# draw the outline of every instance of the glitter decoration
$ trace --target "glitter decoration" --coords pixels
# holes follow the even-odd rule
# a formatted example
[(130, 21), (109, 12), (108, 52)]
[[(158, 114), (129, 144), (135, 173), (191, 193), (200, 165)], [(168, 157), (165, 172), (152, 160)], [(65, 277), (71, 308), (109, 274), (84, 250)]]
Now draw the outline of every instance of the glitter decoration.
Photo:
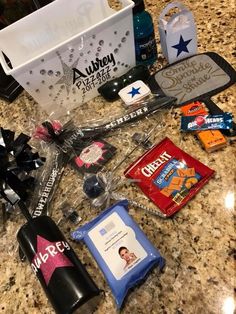
[[(107, 70), (111, 71), (109, 74), (117, 76), (119, 71), (125, 71), (125, 60), (127, 64), (133, 56), (124, 56), (124, 62), (121, 68), (123, 53), (126, 48), (127, 44), (131, 38), (132, 32), (127, 30), (127, 24), (120, 27), (116, 25), (111, 26), (109, 37), (106, 32), (88, 34), (83, 38), (78, 38), (78, 41), (74, 40), (73, 42), (68, 43), (61, 49), (60, 47), (54, 50), (52, 57), (56, 58), (55, 67), (50, 65), (47, 58), (43, 57), (39, 58), (39, 63), (36, 69), (32, 68), (32, 74), (30, 77), (28, 69), (28, 78), (24, 78), (30, 82), (30, 85), (25, 83), (27, 90), (32, 89), (34, 93), (37, 88), (40, 90), (40, 94), (34, 95), (41, 99), (39, 95), (44, 94), (44, 89), (46, 90), (45, 99), (48, 97), (48, 93), (52, 93), (49, 99), (51, 101), (57, 95), (59, 96), (58, 103), (64, 98), (64, 103), (67, 103), (66, 97), (70, 95), (68, 104), (78, 95), (77, 101), (81, 102), (83, 95), (82, 86), (83, 88), (83, 77), (79, 77), (76, 71), (87, 74), (86, 71), (90, 73), (89, 69), (90, 63), (92, 70), (93, 63), (100, 62), (107, 62), (106, 56), (112, 53), (114, 54), (114, 64)], [(96, 79), (91, 86), (87, 86), (86, 94), (84, 98), (85, 100), (89, 99), (92, 90), (98, 88), (100, 80)], [(73, 91), (73, 74), (77, 83), (77, 76), (79, 83), (76, 85), (80, 86), (80, 90), (76, 88), (76, 92)], [(77, 65), (73, 71), (72, 65), (78, 57), (79, 59)], [(34, 74), (37, 81), (37, 85), (33, 83)], [(108, 80), (108, 74), (101, 78)], [(57, 94), (61, 88), (60, 95)], [(93, 81), (91, 77), (89, 81)], [(82, 43), (80, 46), (80, 40)], [(78, 47), (84, 45), (84, 47)], [(72, 72), (69, 74), (69, 70)]]
[(77, 67), (78, 62), (79, 58), (71, 65), (69, 67), (64, 61), (60, 59), (62, 66), (63, 70), (63, 74), (61, 78), (54, 84), (64, 84), (66, 88), (67, 94), (69, 94), (71, 86), (72, 86), (73, 82), (73, 71), (72, 69)]

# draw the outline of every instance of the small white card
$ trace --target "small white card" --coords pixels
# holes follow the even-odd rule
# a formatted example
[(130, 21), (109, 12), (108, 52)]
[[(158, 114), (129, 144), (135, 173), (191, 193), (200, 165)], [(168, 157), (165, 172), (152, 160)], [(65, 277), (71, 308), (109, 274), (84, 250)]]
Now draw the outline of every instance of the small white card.
[(121, 98), (125, 103), (127, 105), (131, 105), (137, 102), (151, 93), (150, 89), (149, 88), (143, 81), (139, 80), (131, 84), (124, 88), (118, 93)]

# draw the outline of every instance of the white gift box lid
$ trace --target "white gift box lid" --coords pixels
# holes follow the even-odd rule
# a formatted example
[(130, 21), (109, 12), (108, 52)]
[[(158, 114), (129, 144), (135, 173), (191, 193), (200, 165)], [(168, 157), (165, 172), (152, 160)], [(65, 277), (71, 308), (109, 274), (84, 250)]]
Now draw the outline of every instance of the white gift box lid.
[(127, 105), (131, 105), (137, 102), (151, 93), (150, 89), (149, 88), (143, 81), (139, 80), (131, 84), (124, 88), (118, 93), (121, 98), (125, 103)]

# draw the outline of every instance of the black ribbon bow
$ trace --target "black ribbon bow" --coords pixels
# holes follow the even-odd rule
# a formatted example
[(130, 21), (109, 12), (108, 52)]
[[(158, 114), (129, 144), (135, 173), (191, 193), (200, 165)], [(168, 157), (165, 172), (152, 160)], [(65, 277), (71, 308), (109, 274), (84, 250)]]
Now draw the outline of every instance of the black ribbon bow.
[(29, 191), (34, 188), (35, 180), (29, 173), (33, 170), (35, 170), (42, 166), (45, 161), (45, 158), (39, 156), (38, 152), (34, 153), (32, 151), (32, 147), (28, 143), (30, 137), (22, 133), (15, 139), (15, 132), (12, 132), (11, 130), (0, 128), (0, 197), (2, 197), (13, 205), (17, 203), (20, 200), (24, 201), (27, 199)]
[[(40, 139), (46, 142), (53, 143), (64, 153), (70, 155), (71, 153), (75, 153), (82, 150), (83, 148), (87, 147), (91, 140), (87, 137), (85, 138), (83, 133), (79, 128), (75, 127), (72, 121), (68, 121), (65, 125), (61, 125), (59, 121), (46, 121), (42, 123), (42, 126), (37, 127), (33, 137)], [(95, 134), (90, 138), (96, 138)]]

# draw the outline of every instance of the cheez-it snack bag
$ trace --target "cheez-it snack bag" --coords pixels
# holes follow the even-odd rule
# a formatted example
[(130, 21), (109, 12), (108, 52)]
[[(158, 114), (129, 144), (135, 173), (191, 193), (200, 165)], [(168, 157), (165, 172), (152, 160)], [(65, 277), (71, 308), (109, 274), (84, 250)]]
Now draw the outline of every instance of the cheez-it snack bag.
[(175, 145), (170, 139), (166, 137), (158, 144), (148, 151), (132, 164), (128, 168), (124, 173), (126, 177), (136, 179), (138, 184), (141, 189), (159, 208), (166, 216), (171, 216), (186, 204), (200, 189), (210, 178), (214, 173), (214, 171), (186, 153)]

